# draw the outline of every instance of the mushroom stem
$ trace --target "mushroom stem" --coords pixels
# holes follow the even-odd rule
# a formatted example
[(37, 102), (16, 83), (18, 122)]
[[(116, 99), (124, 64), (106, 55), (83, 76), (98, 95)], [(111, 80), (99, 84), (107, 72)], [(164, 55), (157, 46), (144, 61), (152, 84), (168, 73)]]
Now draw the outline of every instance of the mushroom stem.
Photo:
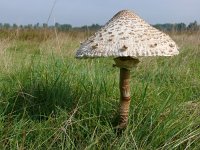
[(128, 118), (130, 102), (131, 98), (130, 100), (130, 83), (129, 85), (130, 79), (130, 71), (129, 69), (121, 68), (120, 69), (120, 82), (119, 86), (120, 90), (120, 98), (119, 115), (119, 123), (118, 128), (122, 129), (126, 127), (128, 122)]

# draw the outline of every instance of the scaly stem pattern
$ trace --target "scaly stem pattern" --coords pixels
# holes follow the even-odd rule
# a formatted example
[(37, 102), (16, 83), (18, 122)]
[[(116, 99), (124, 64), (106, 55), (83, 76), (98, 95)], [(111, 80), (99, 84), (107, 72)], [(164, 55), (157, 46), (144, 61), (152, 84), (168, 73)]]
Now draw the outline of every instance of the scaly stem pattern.
[(130, 70), (124, 68), (120, 68), (120, 82), (119, 86), (120, 90), (120, 98), (119, 115), (119, 123), (118, 128), (121, 128), (122, 129), (126, 127), (128, 122), (128, 118), (130, 102), (131, 99), (130, 98)]

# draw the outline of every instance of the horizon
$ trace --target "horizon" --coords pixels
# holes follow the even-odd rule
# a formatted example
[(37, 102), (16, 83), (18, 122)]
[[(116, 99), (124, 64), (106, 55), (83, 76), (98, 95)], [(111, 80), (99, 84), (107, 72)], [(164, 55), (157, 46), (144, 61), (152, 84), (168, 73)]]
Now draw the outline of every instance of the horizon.
[(184, 23), (187, 25), (190, 23), (195, 21), (200, 22), (200, 9), (197, 7), (200, 6), (200, 1), (196, 0), (179, 0), (175, 1), (169, 0), (165, 0), (161, 2), (158, 0), (154, 0), (150, 2), (147, 2), (143, 0), (134, 2), (130, 0), (128, 0), (125, 2), (120, 1), (114, 4), (111, 0), (104, 1), (106, 0), (99, 1), (85, 0), (84, 2), (80, 0), (72, 1), (56, 0), (52, 0), (48, 3), (43, 1), (36, 0), (27, 2), (26, 0), (17, 0), (13, 2), (9, 0), (2, 0), (0, 3), (0, 14), (3, 14), (0, 19), (0, 23), (7, 23), (11, 24), (24, 25), (40, 23), (40, 24), (47, 23), (51, 26), (57, 22), (60, 24), (69, 24), (74, 27), (78, 27), (86, 25), (88, 26), (94, 24), (104, 25), (111, 18), (119, 11), (123, 9), (128, 9), (133, 11), (146, 21), (151, 24), (163, 24), (168, 23), (172, 24), (177, 23)]
[[(64, 23), (62, 24), (58, 22), (55, 22), (55, 24), (48, 24), (48, 27), (54, 27), (56, 23), (60, 24), (61, 25), (71, 25), (72, 27), (73, 28), (80, 28), (86, 26), (91, 27), (89, 26), (96, 25), (103, 26), (105, 25), (95, 23), (87, 25), (75, 26), (72, 25), (73, 24), (68, 23)], [(40, 28), (41, 26), (42, 28), (43, 24), (47, 24), (45, 23), (40, 23), (38, 21), (38, 23), (28, 24), (22, 24), (10, 23), (5, 22), (5, 23), (0, 22), (0, 24), (4, 25), (5, 24), (9, 24), (11, 27), (15, 24), (19, 27), (21, 26), (25, 26), (23, 27), (30, 25), (34, 26), (35, 25), (39, 23), (39, 25)], [(186, 25), (187, 26), (191, 23), (193, 23), (197, 20), (193, 20), (195, 21), (190, 22), (187, 24), (183, 22), (178, 22), (172, 23), (166, 22), (168, 23), (162, 23), (150, 24), (154, 26), (155, 25), (159, 25), (172, 24), (170, 25), (180, 24), (182, 23)], [(200, 22), (197, 22), (198, 27), (200, 24)]]

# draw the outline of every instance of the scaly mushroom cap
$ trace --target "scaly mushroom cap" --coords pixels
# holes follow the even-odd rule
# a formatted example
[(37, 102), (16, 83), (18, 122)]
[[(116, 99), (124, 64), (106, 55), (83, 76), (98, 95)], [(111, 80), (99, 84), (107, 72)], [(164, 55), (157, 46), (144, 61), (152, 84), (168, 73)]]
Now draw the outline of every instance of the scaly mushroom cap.
[(178, 48), (176, 44), (169, 36), (153, 27), (147, 23), (133, 12), (128, 10), (122, 10), (115, 15), (108, 23), (86, 41), (82, 43), (80, 47), (77, 51), (76, 56), (77, 58), (98, 57), (126, 57), (128, 56), (136, 58), (140, 56), (171, 56), (179, 54)]

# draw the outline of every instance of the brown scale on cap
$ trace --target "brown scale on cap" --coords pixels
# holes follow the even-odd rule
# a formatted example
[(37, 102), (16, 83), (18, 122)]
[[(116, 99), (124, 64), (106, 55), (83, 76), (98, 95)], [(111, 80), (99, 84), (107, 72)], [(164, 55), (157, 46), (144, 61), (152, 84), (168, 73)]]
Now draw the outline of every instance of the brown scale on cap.
[(99, 44), (94, 44), (96, 45), (92, 45), (92, 49), (97, 49), (98, 45)]
[(150, 46), (151, 48), (155, 48), (157, 45), (157, 43), (152, 44)]
[(169, 45), (170, 47), (174, 47), (174, 46), (171, 42)]
[(129, 48), (125, 45), (123, 45), (121, 49), (121, 51), (125, 51)]

